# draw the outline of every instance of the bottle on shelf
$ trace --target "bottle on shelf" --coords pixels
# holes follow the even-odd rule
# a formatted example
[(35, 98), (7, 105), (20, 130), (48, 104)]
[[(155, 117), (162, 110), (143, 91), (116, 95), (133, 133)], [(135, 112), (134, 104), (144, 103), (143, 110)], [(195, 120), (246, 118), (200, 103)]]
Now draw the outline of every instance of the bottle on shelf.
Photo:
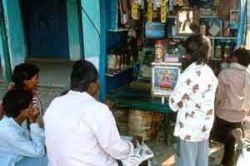
[(217, 45), (215, 49), (215, 53), (214, 57), (220, 59), (221, 59), (222, 55), (222, 49), (221, 45)]
[(116, 68), (116, 56), (114, 52), (115, 51), (111, 49), (109, 54), (108, 55), (108, 59), (107, 57), (108, 60), (107, 65), (107, 69), (108, 73), (112, 73)]
[(157, 42), (156, 40), (155, 47), (155, 62), (163, 62), (164, 58), (164, 54), (165, 50), (164, 49), (164, 45), (163, 41), (159, 40)]

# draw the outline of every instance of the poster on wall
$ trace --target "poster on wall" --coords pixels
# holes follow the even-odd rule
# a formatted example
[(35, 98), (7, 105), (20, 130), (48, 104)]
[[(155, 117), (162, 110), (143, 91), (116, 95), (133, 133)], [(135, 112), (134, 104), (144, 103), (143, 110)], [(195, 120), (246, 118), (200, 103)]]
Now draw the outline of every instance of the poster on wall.
[(170, 63), (166, 64), (158, 63), (152, 63), (152, 95), (155, 96), (161, 96), (168, 97), (174, 88), (177, 82), (179, 75), (180, 75), (181, 65), (180, 63)]

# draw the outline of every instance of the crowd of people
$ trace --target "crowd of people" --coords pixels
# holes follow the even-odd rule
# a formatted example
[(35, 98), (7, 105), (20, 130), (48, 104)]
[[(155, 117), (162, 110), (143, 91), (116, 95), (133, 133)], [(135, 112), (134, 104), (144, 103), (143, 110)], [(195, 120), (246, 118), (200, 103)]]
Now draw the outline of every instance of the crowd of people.
[[(12, 80), (2, 100), (0, 112), (0, 166), (6, 166), (75, 166), (113, 166), (122, 165), (120, 161), (131, 156), (136, 146), (134, 142), (123, 140), (118, 131), (114, 117), (108, 106), (98, 101), (97, 96), (99, 87), (98, 72), (93, 64), (85, 60), (78, 60), (73, 66), (71, 74), (71, 87), (69, 91), (53, 100), (47, 109), (43, 110), (37, 87), (39, 83), (39, 69), (35, 64), (23, 63), (18, 65), (13, 69)], [(177, 113), (174, 135), (177, 139), (177, 146), (175, 150), (176, 166), (208, 166), (209, 140), (215, 140), (224, 144), (224, 154), (221, 165), (232, 166), (235, 153), (235, 139), (232, 133), (233, 129), (239, 129), (250, 109), (250, 73), (248, 68), (250, 61), (250, 50), (239, 48), (234, 50), (230, 58), (230, 68), (222, 70), (217, 78), (208, 64), (211, 47), (209, 38), (203, 35), (197, 34), (190, 36), (185, 43), (187, 60), (190, 64), (181, 74), (174, 89), (169, 98), (169, 107)]]

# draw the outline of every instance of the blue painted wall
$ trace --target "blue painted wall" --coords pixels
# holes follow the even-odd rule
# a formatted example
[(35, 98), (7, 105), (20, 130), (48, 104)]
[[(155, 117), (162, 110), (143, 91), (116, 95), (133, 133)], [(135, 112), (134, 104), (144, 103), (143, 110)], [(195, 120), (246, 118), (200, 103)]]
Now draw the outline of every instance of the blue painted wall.
[(21, 0), (21, 3), (23, 14), (27, 46), (28, 52), (28, 56), (40, 58), (40, 57), (59, 58), (65, 58), (69, 59), (69, 43), (68, 38), (67, 17), (66, 4), (66, 0)]
[(101, 15), (100, 6), (100, 4), (101, 0), (81, 0), (81, 5), (82, 23), (83, 35), (84, 35), (83, 39), (84, 47), (84, 58), (88, 60), (95, 64), (95, 65), (99, 70), (100, 58), (100, 43), (101, 35), (100, 31), (101, 31), (100, 23), (101, 19), (105, 16)]
[(67, 0), (67, 12), (68, 34), (69, 44), (70, 60), (78, 60), (82, 58), (82, 48), (80, 39), (81, 35), (80, 30), (81, 29), (80, 26), (79, 14), (80, 14), (77, 1), (79, 0)]
[(22, 21), (19, 0), (2, 0), (3, 7), (4, 11), (4, 20), (7, 38), (7, 42), (10, 62), (9, 62), (12, 69), (16, 65), (24, 61), (26, 53), (23, 27), (23, 23)]

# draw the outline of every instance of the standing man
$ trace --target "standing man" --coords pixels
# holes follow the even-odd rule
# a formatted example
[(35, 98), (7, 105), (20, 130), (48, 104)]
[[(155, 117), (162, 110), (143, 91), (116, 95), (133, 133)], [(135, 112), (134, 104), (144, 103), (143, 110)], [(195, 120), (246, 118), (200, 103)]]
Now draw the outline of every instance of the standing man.
[(99, 88), (98, 81), (98, 73), (95, 67), (88, 61), (81, 60), (76, 62), (73, 67), (73, 70), (71, 74), (71, 89), (68, 93), (53, 100), (46, 112), (44, 116), (45, 130), (46, 142), (49, 161), (52, 166), (117, 166), (118, 164), (116, 160), (127, 158), (133, 150), (133, 144), (132, 144), (121, 139), (116, 126), (115, 120), (111, 112), (107, 106), (99, 102), (95, 98)]
[(177, 152), (177, 166), (208, 166), (208, 141), (211, 129), (213, 124), (214, 118), (214, 106), (215, 94), (217, 86), (217, 79), (214, 74), (210, 67), (207, 65), (211, 48), (210, 41), (205, 35), (196, 34), (191, 36), (187, 39), (185, 43), (185, 47), (187, 55), (192, 63), (180, 76), (178, 80), (175, 88), (171, 94), (169, 99), (169, 103), (170, 107), (173, 111), (178, 111), (174, 134), (178, 139), (179, 150), (178, 148)]

